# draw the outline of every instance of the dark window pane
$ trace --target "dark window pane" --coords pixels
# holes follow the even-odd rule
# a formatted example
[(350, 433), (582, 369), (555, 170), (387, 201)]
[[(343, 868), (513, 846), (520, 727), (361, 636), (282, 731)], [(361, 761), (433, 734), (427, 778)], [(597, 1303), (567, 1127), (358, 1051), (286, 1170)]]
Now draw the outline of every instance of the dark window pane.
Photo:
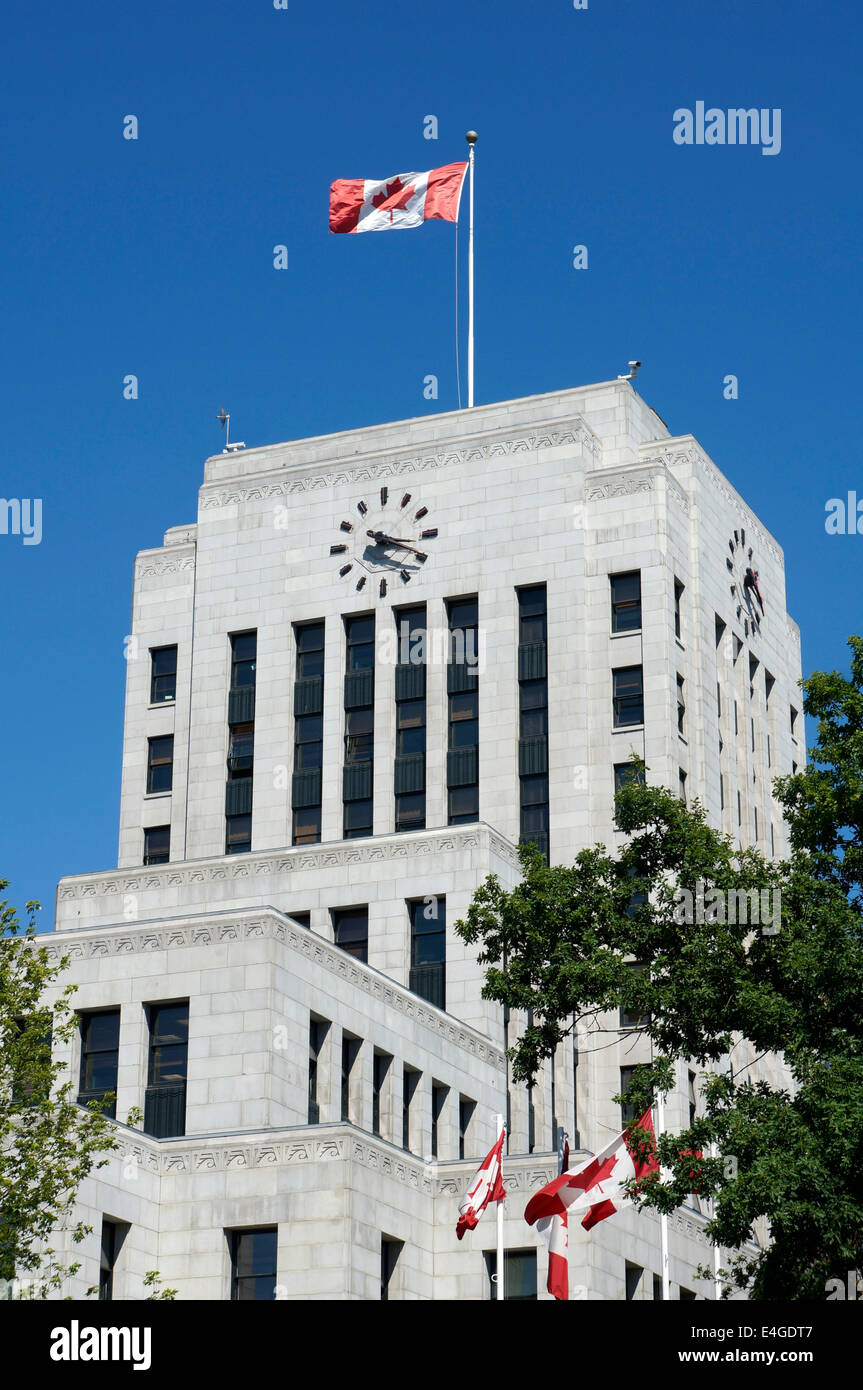
[(360, 708), (362, 709), (351, 710), (346, 713), (346, 735), (372, 734), (374, 727), (374, 712), (372, 708)]
[(476, 718), (478, 714), (478, 691), (450, 695), (450, 722), (457, 722), (461, 720)]
[(397, 756), (405, 756), (426, 752), (426, 731), (424, 726), (412, 728), (400, 729), (397, 734), (396, 750)]
[(519, 685), (520, 707), (522, 711), (547, 707), (548, 701), (547, 681), (542, 679), (527, 681), (522, 681)]
[(402, 701), (397, 704), (397, 725), (398, 729), (418, 728), (424, 726), (426, 722), (426, 707), (424, 698), (415, 700)]
[(345, 625), (348, 645), (354, 645), (362, 643), (373, 643), (375, 634), (375, 621), (374, 616), (368, 615), (346, 619)]
[(234, 1232), (232, 1244), (232, 1299), (242, 1301), (256, 1301), (273, 1300), (275, 1293), (277, 1250), (277, 1228), (269, 1228), (253, 1231)]
[(295, 721), (295, 740), (297, 744), (302, 744), (321, 740), (323, 735), (323, 720), (321, 714), (298, 716)]
[(295, 753), (295, 770), (300, 771), (313, 770), (322, 767), (322, 742), (297, 745)]
[(405, 830), (425, 828), (425, 793), (410, 793), (408, 794), (401, 794), (396, 797), (396, 830)]
[(548, 802), (548, 779), (546, 775), (521, 777), (521, 802), (523, 806), (534, 805)]
[(293, 817), (293, 839), (295, 844), (314, 843), (319, 842), (321, 830), (320, 820), (321, 812), (320, 807), (309, 807), (295, 810)]
[(522, 710), (520, 717), (520, 738), (526, 738), (536, 737), (547, 735), (548, 729), (548, 712), (546, 708), (531, 710)]
[(176, 690), (177, 646), (170, 646), (151, 650), (151, 682), (150, 703), (175, 700)]
[(251, 814), (245, 814), (226, 817), (226, 854), (250, 851), (251, 843)]
[(522, 837), (540, 832), (547, 832), (549, 827), (548, 808), (547, 804), (526, 805), (521, 808), (521, 831)]
[(344, 831), (345, 837), (354, 838), (371, 833), (372, 825), (372, 799), (344, 803)]
[(523, 645), (545, 643), (547, 639), (547, 617), (543, 614), (530, 617), (522, 616), (519, 623), (519, 642)]
[(303, 654), (324, 649), (324, 624), (320, 623), (306, 626), (297, 629), (297, 651)]
[(170, 791), (172, 787), (173, 735), (150, 738), (148, 742), (147, 793)]
[(641, 598), (640, 571), (610, 576), (612, 603), (612, 632), (619, 632), (639, 629), (641, 625)]
[(449, 818), (451, 823), (460, 823), (478, 818), (478, 786), (472, 785), (449, 789)]
[(144, 832), (144, 865), (153, 865), (168, 862), (169, 858), (170, 836), (170, 826), (146, 828)]
[(453, 724), (451, 728), (450, 747), (459, 748), (476, 746), (478, 742), (478, 719), (469, 720), (465, 719)]

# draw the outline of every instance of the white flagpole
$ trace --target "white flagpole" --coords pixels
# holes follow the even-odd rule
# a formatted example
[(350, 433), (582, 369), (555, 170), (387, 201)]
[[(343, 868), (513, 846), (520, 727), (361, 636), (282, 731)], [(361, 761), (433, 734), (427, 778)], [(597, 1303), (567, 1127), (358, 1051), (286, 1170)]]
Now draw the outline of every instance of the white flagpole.
[[(502, 1200), (496, 1203), (497, 1211), (497, 1297), (499, 1301), (505, 1298), (505, 1267), (504, 1244), (504, 1204)], [(502, 1114), (498, 1114), (496, 1118), (496, 1136), (499, 1137), (504, 1125), (504, 1118)], [(501, 1156), (500, 1172), (502, 1177), (503, 1150)]]
[(468, 326), (468, 408), (474, 407), (474, 147), (478, 137), (476, 131), (467, 131), (466, 138), (469, 148), (469, 223), (468, 252), (468, 293), (469, 303)]
[[(662, 1301), (670, 1301), (669, 1257), (668, 1246), (668, 1219), (667, 1214), (663, 1212), (660, 1216), (660, 1251), (662, 1294)], [(655, 1136), (658, 1141), (665, 1128), (665, 1118), (664, 1095), (660, 1094), (657, 1098), (656, 1105), (656, 1129)]]

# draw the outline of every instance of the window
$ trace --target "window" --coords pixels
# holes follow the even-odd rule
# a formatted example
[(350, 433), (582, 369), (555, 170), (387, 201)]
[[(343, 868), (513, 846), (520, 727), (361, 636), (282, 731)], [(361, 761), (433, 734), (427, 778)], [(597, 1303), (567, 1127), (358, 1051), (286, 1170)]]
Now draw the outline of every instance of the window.
[[(627, 1128), (631, 1123), (639, 1118), (639, 1111), (633, 1102), (624, 1100), (621, 1104), (621, 1116), (622, 1128)], [(637, 1066), (625, 1066), (620, 1068), (620, 1086), (619, 1091), (621, 1095), (625, 1094), (637, 1070)]]
[(688, 1103), (689, 1127), (691, 1128), (695, 1125), (697, 1110), (696, 1074), (693, 1070), (688, 1070)]
[(674, 584), (674, 617), (675, 635), (678, 640), (681, 640), (682, 633), (681, 612), (681, 602), (685, 587), (679, 580), (675, 579)]
[(230, 635), (231, 651), (231, 689), (236, 690), (247, 687), (253, 687), (256, 683), (256, 655), (257, 635), (255, 631)]
[(100, 1301), (112, 1301), (114, 1272), (122, 1244), (130, 1228), (128, 1224), (103, 1217), (101, 1234), (100, 1251), (99, 1289), (98, 1297)]
[(662, 1301), (663, 1296), (662, 1287), (662, 1279), (660, 1275), (653, 1274), (652, 1278), (653, 1292), (653, 1297), (654, 1301)]
[(645, 770), (643, 766), (639, 766), (630, 761), (625, 763), (614, 765), (614, 790), (615, 796), (628, 785), (632, 784), (639, 785), (645, 785)]
[(157, 865), (169, 862), (170, 844), (170, 826), (144, 828), (144, 851), (143, 862), (145, 866)]
[(363, 907), (335, 910), (333, 915), (334, 943), (349, 954), (364, 962), (368, 960), (368, 908)]
[(627, 1261), (625, 1263), (625, 1297), (626, 1301), (633, 1301), (637, 1299), (641, 1279), (643, 1272), (643, 1268)]
[(448, 752), (447, 759), (448, 823), (453, 824), (468, 823), (478, 820), (479, 802), (478, 756), (478, 604), (475, 598), (447, 600), (450, 658), (447, 671), (448, 711)]
[(155, 704), (175, 701), (176, 694), (177, 646), (167, 646), (150, 650), (151, 664), (150, 703)]
[(679, 798), (684, 804), (687, 804), (687, 775), (685, 771), (679, 768)]
[(790, 728), (792, 740), (796, 743), (797, 741), (797, 727), (798, 711), (792, 706), (790, 709)]
[(373, 615), (345, 618), (346, 652), (346, 667), (344, 697), (345, 713), (343, 796), (343, 834), (345, 838), (356, 838), (372, 834), (373, 808), (372, 787), (374, 750), (374, 698), (375, 620)]
[[(524, 1250), (507, 1250), (504, 1254), (504, 1301), (537, 1301), (536, 1249), (526, 1249)], [(496, 1279), (497, 1267), (497, 1250), (484, 1251), (489, 1281), (489, 1298), (497, 1299)]]
[(684, 677), (678, 673), (676, 678), (677, 690), (677, 725), (679, 735), (683, 736), (685, 733), (685, 712)]
[(426, 621), (425, 605), (412, 609), (402, 609), (396, 614), (399, 660), (396, 676), (396, 758), (394, 770), (395, 830), (399, 832), (425, 828), (426, 684), (425, 660), (417, 660), (425, 655)]
[(252, 818), (250, 812), (226, 817), (226, 855), (239, 853), (250, 852), (251, 848), (251, 840)]
[(81, 1045), (78, 1103), (85, 1104), (94, 1099), (101, 1099), (108, 1093), (114, 1093), (114, 1099), (102, 1113), (114, 1118), (116, 1114), (116, 1096), (118, 1069), (120, 1009), (113, 1009), (79, 1014)]
[(446, 900), (442, 897), (430, 897), (408, 903), (411, 939), (411, 959), (409, 989), (441, 1009), (445, 1008), (446, 936)]
[(432, 1086), (432, 1114), (431, 1137), (431, 1155), (435, 1158), (439, 1157), (440, 1122), (450, 1089), (444, 1084), (433, 1081)]
[[(636, 1030), (645, 1028), (649, 1015), (641, 1008), (622, 1005), (620, 1009), (619, 1024), (621, 1029)], [(628, 970), (634, 977), (644, 972), (645, 966), (643, 962), (633, 962), (628, 965)]]
[(362, 1045), (361, 1039), (343, 1032), (342, 1041), (341, 1074), (341, 1120), (350, 1123), (352, 1119), (351, 1106), (352, 1099), (351, 1088), (352, 1072)]
[(398, 1260), (405, 1242), (383, 1235), (381, 1239), (381, 1301), (387, 1301), (391, 1296), (394, 1289), (394, 1278)]
[(294, 922), (307, 929), (310, 929), (310, 924), (311, 914), (307, 911), (292, 911), (288, 914)]
[(298, 681), (324, 676), (324, 645), (325, 623), (319, 622), (295, 628), (296, 656), (296, 674)]
[(641, 666), (633, 666), (613, 669), (613, 714), (614, 728), (644, 724), (643, 679)]
[(477, 1104), (472, 1100), (463, 1096), (459, 1096), (459, 1158), (462, 1159), (471, 1156), (467, 1151), (470, 1147), (471, 1125)]
[(309, 1036), (309, 1074), (308, 1097), (308, 1124), (316, 1124), (320, 1123), (320, 1109), (318, 1091), (318, 1074), (319, 1062), (330, 1026), (328, 1022), (313, 1015), (310, 1017)]
[(680, 1301), (697, 1301), (697, 1295), (694, 1293), (681, 1287), (680, 1290)]
[(172, 790), (173, 735), (148, 738), (148, 756), (146, 789), (148, 794), (168, 792)]
[(319, 843), (321, 835), (324, 661), (324, 622), (318, 622), (295, 628), (296, 674), (294, 693), (294, 757), (292, 791), (292, 841), (293, 845)]
[(188, 1056), (189, 1018), (189, 1000), (148, 1005), (150, 1031), (148, 1067), (148, 1084), (145, 1096), (144, 1132), (158, 1138), (180, 1136), (185, 1133), (185, 1111)]
[(547, 610), (546, 587), (544, 584), (517, 590), (519, 614), (519, 645), (530, 645), (547, 642)]
[(402, 1109), (402, 1147), (407, 1151), (411, 1151), (411, 1115), (413, 1102), (420, 1079), (421, 1073), (412, 1068), (405, 1066), (403, 1070)]
[(642, 624), (640, 571), (610, 575), (611, 595), (611, 633), (620, 633), (640, 630)]
[(277, 1227), (261, 1228), (229, 1232), (232, 1270), (231, 1287), (231, 1301), (262, 1301), (273, 1300), (275, 1296), (277, 1269)]
[(381, 1127), (382, 1115), (386, 1109), (386, 1101), (385, 1090), (388, 1076), (393, 1059), (391, 1055), (382, 1052), (374, 1051), (373, 1063), (372, 1132), (379, 1137), (383, 1136)]
[(228, 780), (238, 780), (252, 777), (254, 756), (254, 723), (232, 725), (229, 730), (228, 764)]
[(548, 862), (549, 852), (548, 735), (547, 630), (547, 597), (545, 584), (517, 590), (519, 621), (519, 766), (520, 788), (520, 843), (534, 843)]

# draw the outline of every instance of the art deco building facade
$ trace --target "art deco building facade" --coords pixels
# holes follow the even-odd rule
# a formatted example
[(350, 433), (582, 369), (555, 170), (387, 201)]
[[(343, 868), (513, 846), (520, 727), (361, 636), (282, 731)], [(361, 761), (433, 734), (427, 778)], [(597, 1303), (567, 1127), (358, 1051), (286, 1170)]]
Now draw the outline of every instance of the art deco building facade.
[[(633, 1020), (608, 1018), (603, 1032), (577, 1028), (532, 1092), (508, 1085), (504, 1049), (523, 1022), (481, 998), (482, 969), (452, 929), (488, 873), (515, 884), (518, 841), (531, 838), (558, 864), (599, 840), (614, 845), (614, 786), (633, 750), (647, 761), (651, 779), (703, 801), (717, 826), (775, 856), (787, 847), (769, 780), (803, 760), (799, 631), (786, 613), (782, 551), (691, 435), (675, 438), (626, 381), (615, 382), (218, 456), (207, 461), (196, 524), (175, 527), (136, 560), (128, 672), (118, 868), (64, 879), (58, 888), (55, 953), (69, 953), (81, 1026), (68, 1062), (82, 1098), (115, 1089), (120, 1149), (81, 1187), (80, 1214), (93, 1225), (73, 1295), (102, 1279), (105, 1296), (136, 1299), (151, 1268), (182, 1298), (489, 1298), (495, 1236), (490, 1215), (460, 1244), (455, 1237), (456, 1204), (492, 1141), (495, 1114), (510, 1113), (506, 1222), (510, 1294), (545, 1298), (545, 1252), (522, 1218), (527, 1198), (554, 1175), (556, 1126), (566, 1127), (573, 1149), (596, 1150), (620, 1129), (621, 1072), (649, 1055)], [(653, 1298), (659, 1266), (658, 1218), (631, 1210), (571, 1238), (571, 1296), (595, 1299)], [(694, 1270), (711, 1259), (696, 1198), (670, 1221), (672, 1297), (714, 1296)], [(683, 1126), (698, 1098), (698, 1077), (683, 1066), (667, 1106), (668, 1126)], [(123, 1124), (133, 1106), (144, 1112), (143, 1130)], [(764, 610), (745, 576), (756, 569)]]

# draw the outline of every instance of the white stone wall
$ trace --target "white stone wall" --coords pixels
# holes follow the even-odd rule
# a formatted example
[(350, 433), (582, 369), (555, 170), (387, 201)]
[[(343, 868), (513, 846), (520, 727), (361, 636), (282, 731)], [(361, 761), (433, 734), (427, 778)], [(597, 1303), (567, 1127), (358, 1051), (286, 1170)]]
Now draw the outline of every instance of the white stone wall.
[[(801, 714), (794, 743), (788, 711), (799, 707), (800, 635), (786, 612), (782, 550), (691, 436), (674, 437), (626, 381), (610, 383), (209, 458), (195, 525), (171, 528), (162, 547), (137, 557), (127, 683), (119, 868), (65, 878), (57, 891), (58, 950), (70, 952), (79, 1009), (122, 1006), (117, 1116), (143, 1101), (147, 1048), (145, 1003), (191, 999), (186, 1139), (123, 1138), (128, 1155), (85, 1183), (80, 1202), (98, 1230), (101, 1212), (132, 1223), (116, 1296), (139, 1297), (144, 1271), (154, 1267), (186, 1297), (227, 1297), (228, 1228), (278, 1224), (280, 1297), (378, 1298), (381, 1233), (405, 1242), (393, 1297), (487, 1298), (484, 1250), (494, 1248), (493, 1219), (460, 1246), (454, 1239), (455, 1208), (476, 1164), (458, 1162), (458, 1095), (478, 1102), (470, 1143), (475, 1160), (490, 1146), (495, 1114), (506, 1109), (502, 1011), (481, 998), (483, 971), (453, 929), (489, 872), (511, 887), (518, 878), (518, 586), (548, 585), (550, 859), (567, 864), (584, 845), (615, 844), (613, 767), (635, 752), (647, 761), (650, 778), (676, 791), (681, 769), (715, 825), (771, 854), (787, 847), (769, 779), (805, 762)], [(479, 689), (480, 823), (446, 826), (447, 693), (443, 661), (427, 665), (426, 830), (394, 834), (394, 669), (383, 653), (396, 605), (425, 603), (431, 633), (446, 628), (446, 599), (477, 595), (483, 659)], [(537, 1151), (528, 1155), (528, 1092), (512, 1087), (507, 1242), (513, 1248), (536, 1244), (520, 1217), (527, 1197), (552, 1176), (552, 1114), (591, 1151), (619, 1132), (620, 1067), (649, 1059), (649, 1045), (610, 1016), (579, 1036), (578, 1073), (569, 1039), (553, 1061), (533, 1091)], [(438, 532), (421, 573), (383, 601), (338, 574), (339, 523), (384, 486), (409, 492)], [(342, 840), (344, 615), (376, 612), (374, 835)], [(326, 622), (322, 844), (292, 848), (290, 794), (294, 733), (295, 623)], [(252, 853), (226, 857), (223, 848), (231, 632), (258, 631)], [(586, 1234), (571, 1231), (573, 1297), (623, 1298), (625, 1260), (645, 1267), (639, 1297), (650, 1297), (658, 1260), (657, 1217), (628, 1211)], [(447, 1014), (409, 994), (409, 899), (446, 896)], [(737, 614), (727, 541), (744, 529), (768, 608), (757, 632)], [(707, 1262), (702, 1213), (686, 1209), (672, 1222), (672, 1280), (695, 1292), (694, 1265)], [(643, 666), (645, 724), (616, 731), (612, 716), (612, 669)], [(610, 574), (641, 571), (641, 631), (611, 633)], [(332, 947), (332, 911), (368, 904), (368, 968)], [(319, 1068), (321, 1126), (307, 1127), (308, 1031), (311, 1013), (332, 1022)], [(149, 707), (150, 647), (178, 645), (177, 701)], [(145, 795), (147, 737), (174, 733), (173, 791)], [(351, 1127), (340, 1123), (341, 1032), (363, 1039), (353, 1078)], [(373, 1050), (392, 1055), (379, 1138), (370, 1137)], [(411, 1155), (401, 1152), (401, 1083), (405, 1065), (423, 1073), (411, 1117)], [(143, 828), (171, 823), (170, 864), (142, 868)], [(432, 1080), (450, 1086), (436, 1162), (430, 1157)], [(670, 1128), (687, 1123), (687, 1067), (665, 1109)], [(92, 1281), (99, 1234), (89, 1239), (78, 1290)], [(685, 678), (686, 730), (677, 732), (676, 674)], [(679, 639), (674, 624), (674, 580), (684, 585)], [(293, 912), (311, 913), (310, 931), (290, 921)], [(525, 1020), (512, 1016), (510, 1043)], [(727, 625), (717, 648), (715, 618)], [(764, 672), (774, 680), (768, 709)]]

